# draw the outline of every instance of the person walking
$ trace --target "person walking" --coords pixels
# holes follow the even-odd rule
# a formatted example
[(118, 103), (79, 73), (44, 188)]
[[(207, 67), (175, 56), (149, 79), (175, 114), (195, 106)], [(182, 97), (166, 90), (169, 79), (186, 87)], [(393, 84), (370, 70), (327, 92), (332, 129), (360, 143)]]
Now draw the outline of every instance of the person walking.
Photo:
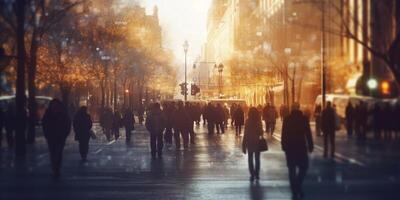
[(214, 134), (216, 117), (216, 110), (214, 106), (210, 103), (209, 102), (205, 109), (203, 116), (207, 122), (208, 133), (209, 135), (213, 135)]
[(75, 134), (75, 140), (79, 141), (79, 150), (81, 157), (82, 161), (86, 161), (89, 148), (90, 133), (92, 126), (92, 122), (91, 117), (87, 112), (87, 108), (86, 106), (82, 106), (75, 115), (73, 121), (73, 127)]
[(371, 115), (372, 113), (373, 123), (374, 137), (375, 139), (379, 139), (381, 138), (381, 134), (384, 122), (384, 118), (381, 107), (380, 106), (378, 102), (376, 102), (373, 109)]
[(188, 125), (187, 123), (188, 134), (189, 140), (191, 144), (195, 144), (195, 139), (194, 124), (196, 116), (196, 113), (194, 105), (187, 102), (186, 101), (185, 109), (189, 117), (187, 120)]
[(290, 186), (293, 198), (293, 199), (304, 198), (304, 193), (302, 189), (302, 184), (307, 172), (308, 168), (308, 152), (312, 152), (314, 147), (309, 121), (305, 115), (300, 111), (300, 105), (297, 103), (293, 103), (291, 112), (288, 116), (284, 118), (282, 128), (282, 136), (281, 143), (282, 149), (285, 153), (289, 175)]
[(235, 124), (235, 119), (236, 109), (239, 107), (235, 104), (237, 103), (233, 103), (230, 107), (230, 113), (231, 123), (230, 121), (232, 128)]
[(126, 143), (130, 143), (131, 141), (131, 136), (132, 132), (134, 129), (134, 125), (135, 121), (133, 113), (130, 109), (126, 109), (123, 116), (122, 121), (122, 123), (125, 129), (126, 139)]
[(120, 131), (119, 133), (121, 126), (122, 122), (122, 118), (120, 112), (116, 110), (114, 113), (113, 119), (112, 122), (112, 135), (113, 135), (115, 140), (119, 140), (118, 139), (120, 136)]
[(16, 127), (16, 122), (15, 105), (12, 103), (10, 103), (5, 113), (4, 120), (4, 125), (6, 132), (6, 138), (9, 150), (10, 148), (11, 150), (14, 146), (14, 134)]
[(225, 130), (224, 124), (225, 118), (224, 120), (225, 116), (225, 115), (223, 107), (218, 102), (216, 109), (216, 126), (217, 134), (224, 134)]
[(321, 132), (321, 116), (322, 108), (321, 104), (317, 104), (314, 110), (315, 127), (315, 131), (317, 136), (321, 136), (322, 135)]
[(65, 144), (66, 139), (69, 134), (71, 130), (71, 122), (70, 118), (67, 113), (67, 111), (59, 99), (54, 99), (50, 101), (48, 109), (46, 111), (42, 120), (42, 126), (44, 135), (48, 145), (53, 174), (54, 177), (57, 178), (60, 176), (60, 170), (62, 162), (62, 157), (63, 151)]
[(174, 123), (176, 129), (175, 132), (176, 150), (180, 150), (180, 137), (182, 137), (184, 148), (187, 149), (188, 147), (189, 134), (190, 122), (191, 120), (189, 115), (186, 110), (182, 101), (178, 101), (178, 108), (175, 110), (174, 115), (175, 116)]
[(100, 119), (100, 123), (103, 128), (103, 132), (105, 135), (108, 141), (112, 140), (111, 139), (112, 130), (113, 122), (113, 114), (111, 108), (107, 107), (108, 108), (105, 108)]
[(163, 133), (165, 126), (165, 118), (161, 109), (159, 103), (154, 103), (151, 107), (145, 122), (145, 125), (147, 129), (150, 133), (150, 137), (151, 155), (153, 159), (155, 159), (157, 154), (160, 159), (162, 157), (163, 141)]
[(335, 138), (336, 120), (335, 111), (333, 107), (332, 106), (331, 102), (328, 101), (326, 106), (327, 107), (323, 109), (321, 116), (321, 128), (323, 133), (324, 141), (324, 157), (327, 157), (329, 149), (330, 149), (330, 154), (331, 158), (334, 158), (335, 148)]
[(248, 118), (245, 123), (245, 128), (244, 135), (242, 143), (242, 150), (244, 154), (248, 153), (248, 163), (250, 175), (250, 181), (259, 180), (260, 162), (260, 152), (259, 147), (260, 139), (263, 134), (263, 130), (262, 125), (261, 116), (259, 112), (256, 108), (252, 107), (249, 111)]
[(171, 146), (172, 144), (173, 132), (172, 133), (173, 127), (173, 114), (175, 105), (172, 103), (167, 103), (169, 102), (165, 103), (163, 111), (165, 119), (165, 130), (164, 139), (168, 146)]
[(348, 137), (351, 137), (353, 135), (354, 123), (354, 107), (353, 107), (351, 102), (349, 101), (347, 105), (345, 110), (346, 126), (347, 133)]
[(234, 121), (236, 136), (240, 136), (242, 128), (242, 127), (244, 124), (244, 112), (241, 106), (240, 105), (235, 107), (235, 112), (233, 118), (232, 118)]

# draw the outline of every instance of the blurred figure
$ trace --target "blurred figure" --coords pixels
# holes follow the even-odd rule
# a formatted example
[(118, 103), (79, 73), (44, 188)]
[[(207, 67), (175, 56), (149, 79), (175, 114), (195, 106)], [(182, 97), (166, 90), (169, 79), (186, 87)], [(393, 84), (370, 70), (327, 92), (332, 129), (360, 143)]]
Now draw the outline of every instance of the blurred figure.
[(90, 133), (92, 126), (92, 121), (90, 116), (87, 112), (87, 108), (86, 106), (82, 106), (75, 115), (73, 121), (73, 127), (75, 134), (75, 140), (79, 141), (79, 150), (81, 157), (82, 161), (86, 161), (89, 148)]
[(163, 141), (163, 133), (165, 125), (165, 118), (160, 108), (160, 104), (158, 103), (154, 103), (151, 107), (149, 111), (148, 115), (146, 119), (145, 125), (147, 129), (150, 133), (150, 137), (151, 155), (153, 159), (157, 157), (156, 156), (157, 154), (160, 159), (162, 157)]
[[(397, 102), (394, 109), (394, 117), (393, 117), (394, 119), (392, 120), (400, 119), (400, 102)], [(400, 137), (400, 123), (396, 123), (395, 121), (394, 125), (394, 129), (396, 130), (394, 130), (396, 135), (396, 139), (399, 139)]]
[(244, 112), (241, 106), (240, 105), (235, 108), (235, 112), (233, 118), (232, 118), (234, 122), (235, 128), (235, 130), (236, 136), (240, 136), (242, 128), (242, 127), (244, 124)]
[(384, 122), (383, 121), (383, 113), (381, 108), (378, 102), (377, 103), (376, 102), (372, 111), (373, 123), (374, 137), (375, 139), (379, 139), (381, 138), (382, 126)]
[(198, 103), (194, 105), (194, 120), (197, 126), (201, 125), (200, 124), (201, 118), (201, 109), (202, 111), (200, 103)]
[(223, 107), (224, 115), (224, 120), (223, 124), (225, 129), (229, 128), (228, 127), (228, 121), (230, 117), (230, 113), (228, 112), (230, 112), (227, 106), (228, 105), (224, 105)]
[(2, 145), (3, 134), (4, 120), (4, 114), (2, 109), (0, 109), (0, 149)]
[(64, 106), (59, 99), (54, 99), (50, 101), (48, 109), (46, 111), (42, 120), (43, 133), (47, 141), (54, 178), (58, 178), (60, 175), (60, 170), (62, 162), (62, 156), (65, 143), (66, 139), (69, 134), (71, 130), (71, 121)]
[(383, 120), (383, 125), (384, 139), (391, 139), (392, 128), (394, 123), (393, 122), (393, 114), (392, 109), (390, 103), (385, 103), (385, 104), (382, 111), (383, 112), (382, 116)]
[(191, 144), (195, 144), (195, 140), (194, 125), (195, 119), (197, 114), (196, 113), (194, 105), (190, 104), (191, 103), (186, 102), (185, 109), (187, 112), (189, 116), (187, 127), (188, 128), (188, 132), (189, 140)]
[(260, 162), (260, 152), (259, 147), (260, 137), (262, 137), (263, 133), (262, 123), (260, 113), (255, 107), (249, 109), (249, 116), (245, 124), (245, 128), (243, 140), (242, 145), (242, 150), (244, 154), (248, 153), (248, 163), (250, 175), (250, 181), (253, 181), (254, 179), (259, 180)]
[(112, 122), (112, 135), (114, 136), (115, 140), (119, 140), (118, 139), (120, 136), (119, 128), (120, 130), (122, 123), (122, 118), (120, 112), (116, 110), (114, 113), (114, 114)]
[(100, 125), (101, 125), (103, 129), (103, 133), (104, 133), (108, 141), (112, 140), (111, 139), (111, 136), (113, 123), (113, 119), (114, 117), (111, 108), (107, 107), (108, 108), (105, 108), (100, 118)]
[(143, 103), (140, 103), (137, 109), (139, 124), (143, 124), (144, 119), (144, 115), (145, 109), (143, 105)]
[(10, 148), (11, 150), (14, 146), (14, 134), (16, 127), (16, 120), (15, 105), (11, 103), (9, 104), (4, 116), (4, 125), (6, 132), (6, 137), (9, 150)]
[(216, 109), (216, 115), (215, 119), (217, 134), (223, 133), (222, 134), (225, 132), (224, 124), (225, 118), (224, 120), (225, 116), (225, 115), (223, 107), (218, 102)]
[(365, 139), (366, 137), (367, 126), (368, 112), (366, 104), (362, 101), (361, 100), (357, 106), (356, 105), (355, 112), (355, 132), (357, 136), (357, 139)]
[(285, 117), (289, 114), (289, 109), (286, 105), (282, 104), (280, 107), (279, 113), (281, 118), (281, 121), (283, 121)]
[(126, 109), (123, 116), (122, 123), (125, 129), (126, 139), (126, 143), (130, 143), (131, 141), (131, 136), (132, 132), (134, 129), (134, 125), (135, 121), (133, 112), (129, 109)]
[(173, 117), (174, 109), (175, 105), (174, 102), (170, 102), (172, 103), (165, 103), (163, 111), (166, 122), (165, 120), (165, 132), (164, 137), (165, 141), (168, 145), (172, 145), (172, 140), (173, 134), (172, 129), (173, 131)]
[(314, 111), (315, 127), (315, 131), (317, 136), (321, 136), (322, 135), (321, 132), (321, 116), (322, 108), (321, 104), (317, 104)]
[(335, 138), (336, 120), (336, 116), (335, 111), (330, 101), (328, 101), (325, 109), (323, 109), (321, 116), (321, 126), (323, 134), (324, 140), (324, 157), (327, 157), (328, 151), (329, 148), (330, 150), (330, 155), (333, 159), (334, 158), (335, 148)]
[(182, 101), (178, 101), (178, 107), (174, 114), (175, 117), (174, 122), (176, 128), (175, 133), (176, 150), (180, 150), (180, 137), (182, 137), (183, 141), (184, 149), (188, 148), (188, 144), (190, 124), (191, 119), (187, 111), (186, 110)]
[(205, 108), (204, 114), (203, 115), (205, 118), (207, 122), (208, 129), (208, 133), (209, 135), (213, 135), (214, 133), (216, 117), (216, 110), (212, 104), (210, 103), (208, 103), (208, 104)]
[(235, 117), (236, 109), (239, 107), (234, 103), (233, 103), (230, 108), (230, 114), (231, 122), (231, 126), (233, 127), (235, 123)]
[(302, 188), (302, 184), (307, 172), (308, 166), (308, 152), (313, 152), (313, 141), (311, 133), (310, 125), (308, 120), (299, 109), (300, 105), (297, 103), (292, 104), (292, 110), (290, 114), (284, 119), (282, 129), (282, 139), (281, 141), (282, 149), (285, 153), (286, 157), (289, 174), (290, 185), (293, 197), (293, 199), (303, 198), (304, 194)]
[(353, 134), (354, 124), (354, 109), (351, 102), (349, 101), (346, 107), (345, 111), (346, 125), (347, 134), (350, 138)]
[(266, 132), (270, 134), (271, 135), (273, 135), (275, 128), (277, 116), (277, 112), (275, 107), (269, 103), (264, 107), (263, 112), (263, 117), (265, 122), (266, 128)]

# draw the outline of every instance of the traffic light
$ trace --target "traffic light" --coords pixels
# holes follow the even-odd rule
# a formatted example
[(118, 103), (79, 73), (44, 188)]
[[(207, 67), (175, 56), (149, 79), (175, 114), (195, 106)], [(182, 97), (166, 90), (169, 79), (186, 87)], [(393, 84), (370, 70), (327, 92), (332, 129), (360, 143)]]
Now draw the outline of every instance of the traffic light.
[(181, 94), (183, 95), (187, 94), (188, 90), (185, 83), (182, 83), (179, 85), (181, 89)]
[(199, 92), (200, 94), (200, 88), (195, 84), (191, 84), (191, 95), (194, 96), (198, 94)]

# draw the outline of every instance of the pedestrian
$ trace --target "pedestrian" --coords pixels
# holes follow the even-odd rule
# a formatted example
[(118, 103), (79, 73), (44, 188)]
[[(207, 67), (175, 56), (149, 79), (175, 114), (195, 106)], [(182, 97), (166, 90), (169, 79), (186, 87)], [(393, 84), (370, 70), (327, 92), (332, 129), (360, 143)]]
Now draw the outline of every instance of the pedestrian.
[(260, 162), (260, 151), (259, 146), (260, 140), (263, 134), (263, 130), (262, 125), (261, 116), (259, 112), (256, 108), (252, 107), (249, 111), (248, 118), (245, 123), (245, 128), (243, 140), (242, 145), (242, 150), (244, 154), (248, 153), (248, 163), (250, 175), (250, 181), (259, 180)]
[(205, 108), (204, 114), (203, 114), (207, 122), (208, 133), (209, 135), (213, 135), (214, 134), (215, 126), (215, 122), (217, 117), (216, 114), (216, 110), (214, 106), (210, 103), (208, 103), (208, 104)]
[(143, 124), (144, 119), (144, 115), (145, 109), (143, 105), (143, 103), (140, 103), (137, 109), (138, 116), (139, 122), (139, 124)]
[(4, 119), (4, 114), (2, 109), (0, 109), (0, 149), (2, 145), (3, 133), (4, 121), (5, 117)]
[(228, 121), (230, 117), (230, 113), (228, 112), (230, 112), (228, 107), (226, 106), (228, 105), (224, 105), (223, 107), (224, 117), (224, 121), (223, 123), (225, 131), (228, 127)]
[(183, 141), (184, 148), (187, 149), (188, 147), (189, 134), (190, 124), (191, 119), (187, 111), (186, 110), (182, 101), (179, 101), (178, 104), (177, 109), (176, 109), (174, 114), (175, 118), (174, 119), (174, 124), (176, 129), (175, 132), (176, 150), (180, 150), (180, 137), (182, 137)]
[(151, 107), (148, 113), (148, 115), (146, 119), (145, 125), (147, 129), (150, 133), (150, 137), (151, 155), (153, 159), (155, 159), (157, 154), (158, 158), (162, 158), (163, 140), (163, 133), (165, 126), (165, 118), (161, 109), (159, 103), (154, 103)]
[(383, 113), (382, 117), (383, 119), (383, 125), (384, 139), (391, 139), (391, 136), (393, 124), (392, 122), (393, 118), (393, 114), (392, 109), (390, 103), (385, 103), (382, 111)]
[(266, 128), (266, 132), (270, 134), (271, 135), (273, 135), (275, 129), (277, 116), (277, 112), (275, 107), (269, 103), (264, 107), (263, 112), (263, 116), (265, 123)]
[(336, 120), (336, 116), (335, 111), (330, 101), (328, 101), (326, 106), (327, 107), (323, 109), (321, 116), (321, 128), (323, 133), (324, 141), (324, 157), (327, 157), (328, 151), (329, 148), (330, 150), (330, 155), (333, 159), (334, 158), (335, 148), (335, 138)]
[(188, 102), (186, 102), (185, 109), (187, 112), (189, 116), (188, 120), (188, 124), (187, 124), (189, 140), (191, 144), (195, 144), (195, 139), (194, 124), (196, 116), (197, 115), (195, 109), (194, 105), (193, 105)]
[(6, 132), (6, 137), (9, 150), (10, 148), (11, 150), (14, 146), (14, 134), (16, 127), (16, 120), (15, 105), (12, 103), (10, 103), (5, 113), (4, 125)]
[(346, 126), (347, 133), (348, 137), (351, 137), (353, 135), (354, 123), (354, 108), (351, 102), (349, 101), (347, 105), (345, 110)]
[(322, 108), (321, 104), (317, 104), (314, 110), (315, 127), (315, 131), (317, 136), (321, 136), (322, 135), (321, 132), (321, 116)]
[(215, 123), (216, 121), (216, 126), (217, 134), (223, 134), (225, 131), (224, 123), (225, 119), (224, 120), (225, 116), (225, 115), (223, 107), (218, 102), (216, 109), (216, 118)]
[(381, 138), (381, 134), (384, 122), (384, 118), (382, 110), (378, 102), (376, 102), (372, 111), (373, 127), (374, 133), (374, 137), (375, 139), (379, 139)]
[(235, 125), (234, 123), (235, 127), (236, 136), (240, 136), (242, 128), (242, 127), (244, 124), (244, 112), (241, 106), (240, 105), (236, 107), (235, 108), (235, 113), (232, 119), (234, 119)]
[(163, 107), (163, 111), (165, 119), (165, 127), (164, 140), (168, 146), (172, 145), (172, 140), (173, 134), (172, 129), (173, 131), (173, 119), (174, 105), (172, 101), (172, 103), (166, 102)]
[(113, 119), (114, 117), (111, 108), (107, 107), (108, 108), (105, 108), (102, 114), (100, 119), (100, 123), (103, 128), (103, 132), (105, 135), (108, 141), (112, 140), (111, 139), (112, 130), (113, 124)]
[(125, 129), (126, 139), (126, 143), (130, 143), (131, 141), (131, 136), (133, 129), (134, 131), (134, 126), (135, 120), (133, 112), (129, 109), (126, 109), (123, 116), (122, 121), (123, 125)]
[(281, 119), (281, 121), (283, 121), (285, 117), (289, 114), (289, 110), (287, 106), (283, 104), (281, 104), (279, 112)]
[(230, 112), (231, 124), (232, 128), (235, 124), (235, 116), (236, 110), (238, 106), (237, 107), (236, 103), (233, 103), (230, 108)]
[(112, 135), (113, 135), (115, 140), (118, 140), (119, 136), (120, 138), (120, 134), (119, 130), (121, 127), (122, 122), (122, 118), (120, 113), (117, 109), (114, 113), (113, 119), (112, 122)]
[(303, 114), (300, 110), (300, 105), (297, 103), (293, 103), (291, 113), (284, 119), (282, 129), (282, 137), (281, 141), (282, 149), (285, 152), (288, 170), (289, 174), (290, 186), (293, 198), (294, 199), (303, 198), (304, 194), (302, 188), (302, 184), (307, 172), (308, 166), (308, 152), (312, 152), (314, 147), (311, 132), (309, 121)]
[(66, 139), (69, 134), (71, 130), (71, 122), (70, 118), (67, 113), (67, 111), (61, 101), (57, 99), (50, 100), (49, 106), (44, 115), (42, 122), (43, 132), (48, 145), (53, 174), (54, 177), (57, 178), (60, 176), (60, 170), (62, 162), (62, 157), (63, 151), (65, 144)]
[[(393, 120), (400, 119), (400, 102), (396, 102), (393, 115)], [(394, 128), (396, 139), (400, 139), (400, 123), (394, 123)]]
[(355, 130), (357, 137), (357, 139), (361, 140), (366, 138), (367, 127), (368, 115), (367, 105), (363, 101), (359, 101), (359, 104), (356, 106), (355, 111)]
[(75, 140), (80, 142), (79, 143), (79, 150), (81, 157), (82, 161), (86, 161), (89, 148), (90, 133), (92, 126), (92, 122), (91, 117), (87, 112), (87, 108), (86, 106), (82, 106), (75, 115), (73, 121), (73, 127), (75, 134)]

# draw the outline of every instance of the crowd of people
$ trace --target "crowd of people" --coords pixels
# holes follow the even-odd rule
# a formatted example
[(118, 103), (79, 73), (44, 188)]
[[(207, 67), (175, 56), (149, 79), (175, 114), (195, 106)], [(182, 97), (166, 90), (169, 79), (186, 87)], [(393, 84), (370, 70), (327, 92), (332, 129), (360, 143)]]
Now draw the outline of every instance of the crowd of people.
[[(280, 106), (279, 111), (273, 104), (268, 103), (264, 106), (253, 107), (234, 103), (230, 105), (217, 103), (203, 104), (178, 101), (169, 101), (171, 102), (153, 103), (146, 107), (141, 105), (135, 110), (139, 124), (144, 124), (149, 133), (151, 154), (152, 159), (162, 158), (164, 143), (170, 147), (174, 146), (177, 151), (196, 144), (196, 139), (194, 127), (202, 124), (206, 127), (209, 136), (224, 134), (228, 128), (233, 129), (237, 137), (241, 136), (243, 128), (242, 149), (244, 154), (248, 154), (248, 163), (251, 181), (259, 180), (260, 162), (260, 141), (264, 136), (264, 132), (268, 135), (274, 135), (277, 120), (280, 116), (282, 123), (281, 145), (286, 156), (291, 190), (295, 198), (300, 198), (304, 196), (301, 186), (308, 168), (308, 153), (313, 152), (313, 142), (310, 124), (310, 115), (308, 111), (301, 111), (299, 103), (293, 103), (290, 109), (284, 105)], [(72, 129), (75, 134), (74, 138), (79, 144), (79, 151), (82, 161), (86, 161), (89, 150), (89, 142), (91, 138), (96, 138), (96, 134), (92, 130), (92, 119), (85, 106), (80, 107), (71, 120), (70, 115), (59, 99), (52, 99), (42, 119), (43, 132), (47, 141), (53, 173), (55, 177), (59, 177), (62, 160), (62, 155), (66, 140)], [(345, 110), (344, 124), (346, 128), (348, 136), (355, 134), (357, 139), (362, 140), (367, 138), (367, 131), (372, 132), (375, 139), (398, 137), (400, 132), (400, 126), (396, 120), (400, 118), (400, 104), (376, 103), (369, 107), (367, 103), (360, 101), (355, 107), (350, 101)], [(324, 157), (335, 157), (335, 135), (342, 125), (335, 105), (328, 101), (325, 107), (316, 104), (314, 111), (315, 127), (315, 134), (323, 136), (324, 150)], [(122, 112), (106, 107), (101, 112), (99, 122), (106, 140), (118, 140), (120, 136), (120, 129), (125, 128), (126, 143), (132, 143), (132, 133), (135, 128), (135, 115), (133, 110), (127, 109)], [(6, 112), (0, 112), (1, 124), (0, 130), (5, 129), (9, 148), (13, 147), (13, 133), (16, 125), (13, 107), (11, 104)]]

